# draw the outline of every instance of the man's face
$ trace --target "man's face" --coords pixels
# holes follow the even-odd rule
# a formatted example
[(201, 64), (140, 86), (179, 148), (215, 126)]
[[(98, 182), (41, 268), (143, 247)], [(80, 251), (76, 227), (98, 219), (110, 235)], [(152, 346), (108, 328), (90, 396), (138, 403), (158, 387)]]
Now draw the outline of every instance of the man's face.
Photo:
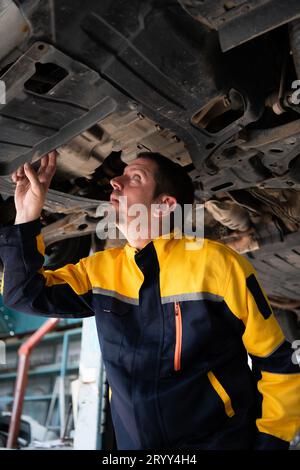
[(119, 199), (121, 196), (127, 198), (127, 209), (130, 209), (131, 206), (135, 204), (143, 204), (149, 214), (151, 209), (151, 203), (154, 203), (154, 196), (156, 185), (155, 179), (156, 163), (148, 159), (142, 157), (132, 161), (126, 166), (122, 175), (114, 178), (110, 182), (113, 188), (110, 198), (110, 200), (115, 209), (119, 223), (126, 219), (128, 224), (133, 217), (126, 214), (120, 204)]

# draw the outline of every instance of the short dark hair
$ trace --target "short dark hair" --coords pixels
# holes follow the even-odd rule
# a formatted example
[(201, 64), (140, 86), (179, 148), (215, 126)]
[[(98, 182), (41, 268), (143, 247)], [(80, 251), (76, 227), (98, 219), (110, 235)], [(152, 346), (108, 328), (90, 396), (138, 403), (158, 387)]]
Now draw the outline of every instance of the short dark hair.
[(175, 197), (179, 205), (183, 208), (184, 204), (193, 204), (194, 200), (194, 186), (191, 178), (182, 166), (157, 152), (142, 152), (138, 154), (137, 158), (144, 158), (156, 162), (157, 170), (155, 173), (156, 186), (154, 196), (155, 198), (162, 194), (166, 194)]
[[(137, 158), (144, 158), (156, 162), (156, 170), (154, 176), (156, 183), (156, 185), (153, 197), (155, 198), (162, 194), (170, 195), (176, 198), (177, 203), (182, 209), (181, 230), (184, 232), (186, 212), (184, 209), (184, 204), (193, 204), (194, 200), (194, 188), (192, 180), (186, 171), (182, 166), (161, 154), (157, 152), (142, 152), (137, 155)], [(175, 225), (174, 212), (172, 212), (170, 216), (170, 229), (173, 230)]]

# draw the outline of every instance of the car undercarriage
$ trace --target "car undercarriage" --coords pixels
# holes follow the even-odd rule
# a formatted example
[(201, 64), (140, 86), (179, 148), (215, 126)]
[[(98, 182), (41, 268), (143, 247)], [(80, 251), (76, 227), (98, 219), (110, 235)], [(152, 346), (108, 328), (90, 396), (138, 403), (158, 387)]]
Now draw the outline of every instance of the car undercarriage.
[(0, 1), (0, 29), (3, 40), (0, 49), (0, 80), (6, 89), (0, 107), (0, 224), (13, 223), (15, 214), (11, 173), (28, 160), (36, 167), (41, 156), (55, 148), (58, 153), (57, 171), (49, 191), (42, 218), (49, 267), (56, 268), (58, 260), (65, 264), (88, 254), (91, 244), (103, 247), (94, 235), (98, 221), (97, 207), (109, 200), (111, 178), (121, 173), (125, 165), (143, 151), (159, 152), (183, 165), (193, 179), (197, 203), (205, 207), (205, 236), (221, 241), (249, 257), (257, 271), (274, 309), (287, 325), (287, 333), (292, 338), (299, 337), (300, 299), (300, 82), (300, 5), (297, 0), (211, 0), (129, 0), (86, 0), (44, 0)]

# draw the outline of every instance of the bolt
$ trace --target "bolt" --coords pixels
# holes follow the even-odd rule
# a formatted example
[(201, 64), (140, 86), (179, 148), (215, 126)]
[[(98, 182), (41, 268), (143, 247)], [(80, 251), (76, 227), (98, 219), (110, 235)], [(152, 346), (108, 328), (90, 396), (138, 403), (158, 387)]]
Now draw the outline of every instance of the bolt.
[(286, 96), (286, 100), (289, 105), (294, 106), (295, 104), (293, 98), (293, 94), (289, 94)]
[(296, 137), (290, 137), (286, 139), (285, 142), (290, 145), (294, 145), (297, 141)]
[(241, 9), (242, 12), (246, 12), (250, 10), (250, 5), (244, 5)]
[(129, 102), (128, 105), (129, 109), (132, 110), (136, 110), (138, 106), (137, 103), (133, 102)]

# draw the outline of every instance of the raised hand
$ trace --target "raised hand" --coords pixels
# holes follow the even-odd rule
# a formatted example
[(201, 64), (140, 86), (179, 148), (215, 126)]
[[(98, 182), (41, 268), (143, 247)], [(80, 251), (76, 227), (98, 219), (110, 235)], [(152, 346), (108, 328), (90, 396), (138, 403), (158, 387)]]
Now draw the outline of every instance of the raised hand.
[(51, 181), (56, 169), (56, 151), (53, 151), (42, 157), (40, 162), (40, 166), (37, 173), (28, 162), (18, 168), (12, 175), (12, 181), (16, 184), (15, 193), (15, 197), (16, 215), (15, 224), (25, 223), (36, 219), (40, 217), (42, 209), (44, 205), (46, 194), (49, 188)]

